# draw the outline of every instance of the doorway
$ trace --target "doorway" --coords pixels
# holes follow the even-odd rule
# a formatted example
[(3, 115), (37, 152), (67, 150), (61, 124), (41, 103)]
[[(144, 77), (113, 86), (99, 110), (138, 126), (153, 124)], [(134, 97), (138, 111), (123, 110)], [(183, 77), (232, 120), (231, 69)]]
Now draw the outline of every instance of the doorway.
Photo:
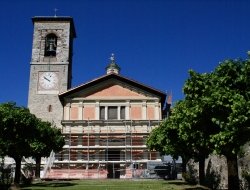
[(114, 178), (119, 179), (120, 177), (120, 164), (118, 163), (108, 163), (107, 168), (107, 173), (108, 171), (107, 178), (113, 179), (111, 178)]
[[(107, 169), (108, 175), (107, 173), (107, 178), (120, 178), (120, 163), (116, 163), (112, 162), (114, 163), (108, 163), (107, 165)], [(106, 154), (107, 161), (120, 161), (120, 150), (108, 150), (107, 149)]]

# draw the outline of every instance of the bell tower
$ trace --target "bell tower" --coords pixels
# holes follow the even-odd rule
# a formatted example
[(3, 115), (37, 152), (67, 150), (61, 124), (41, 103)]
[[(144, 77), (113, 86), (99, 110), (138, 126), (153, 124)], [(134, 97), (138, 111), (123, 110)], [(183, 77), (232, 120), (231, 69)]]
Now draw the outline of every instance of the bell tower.
[(33, 114), (42, 119), (47, 121), (54, 122), (59, 128), (63, 113), (63, 108), (58, 97), (58, 93), (65, 91), (71, 87), (72, 71), (72, 62), (73, 40), (76, 36), (73, 19), (72, 17), (61, 17), (56, 16), (52, 17), (33, 17), (32, 20), (34, 26), (33, 39), (32, 54), (30, 66), (29, 97), (28, 95), (28, 107)]

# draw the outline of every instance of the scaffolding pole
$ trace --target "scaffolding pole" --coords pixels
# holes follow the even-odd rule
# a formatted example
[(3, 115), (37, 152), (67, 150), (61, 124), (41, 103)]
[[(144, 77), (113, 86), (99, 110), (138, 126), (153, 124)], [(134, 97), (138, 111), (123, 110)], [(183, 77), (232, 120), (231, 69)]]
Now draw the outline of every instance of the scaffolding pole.
[(89, 118), (88, 120), (88, 124), (87, 122), (88, 126), (88, 139), (87, 143), (88, 141), (87, 145), (88, 149), (87, 147), (87, 161), (88, 161), (86, 169), (88, 170), (89, 164), (89, 134), (90, 136), (89, 131), (90, 131), (89, 128)]
[(69, 150), (68, 148), (69, 152), (69, 156), (68, 154), (69, 161), (68, 164), (68, 179), (70, 176), (70, 165), (71, 155), (70, 150), (71, 152), (71, 125), (69, 128), (69, 134), (70, 132), (69, 137)]

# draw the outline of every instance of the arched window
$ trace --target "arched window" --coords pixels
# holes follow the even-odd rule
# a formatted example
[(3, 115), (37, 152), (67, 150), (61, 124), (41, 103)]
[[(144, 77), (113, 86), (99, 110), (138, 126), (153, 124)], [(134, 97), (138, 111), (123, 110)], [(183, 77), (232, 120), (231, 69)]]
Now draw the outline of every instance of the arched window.
[(56, 35), (51, 33), (52, 34), (48, 34), (46, 37), (45, 42), (45, 56), (56, 56), (57, 41), (57, 37)]

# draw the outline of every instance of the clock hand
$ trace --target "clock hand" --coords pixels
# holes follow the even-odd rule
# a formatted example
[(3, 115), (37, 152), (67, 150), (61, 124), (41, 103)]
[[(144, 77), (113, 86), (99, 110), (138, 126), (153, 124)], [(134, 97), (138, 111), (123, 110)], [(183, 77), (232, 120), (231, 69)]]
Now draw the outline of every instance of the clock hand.
[(48, 81), (49, 82), (51, 81), (47, 78), (45, 76), (44, 79)]

